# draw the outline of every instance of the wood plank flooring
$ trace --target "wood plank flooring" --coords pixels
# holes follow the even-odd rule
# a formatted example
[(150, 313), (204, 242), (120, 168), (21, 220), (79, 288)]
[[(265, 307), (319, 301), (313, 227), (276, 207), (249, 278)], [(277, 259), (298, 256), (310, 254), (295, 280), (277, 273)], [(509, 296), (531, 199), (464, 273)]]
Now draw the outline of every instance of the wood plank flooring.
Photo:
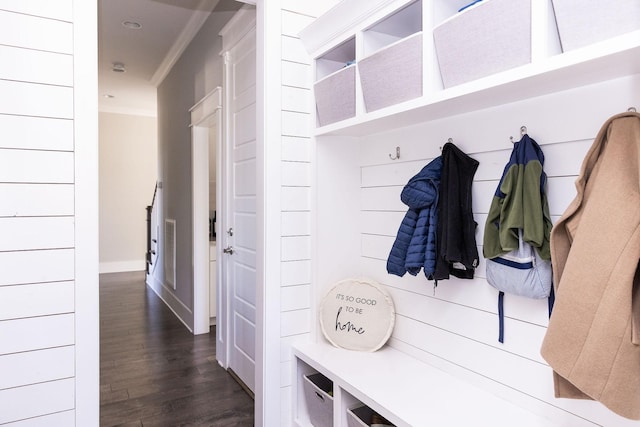
[(144, 282), (144, 272), (105, 274), (100, 276), (100, 385), (101, 389), (100, 416), (100, 426), (145, 426), (254, 426), (254, 402), (224, 369), (220, 367), (215, 359), (215, 332), (213, 328), (210, 334), (194, 336), (186, 328)]

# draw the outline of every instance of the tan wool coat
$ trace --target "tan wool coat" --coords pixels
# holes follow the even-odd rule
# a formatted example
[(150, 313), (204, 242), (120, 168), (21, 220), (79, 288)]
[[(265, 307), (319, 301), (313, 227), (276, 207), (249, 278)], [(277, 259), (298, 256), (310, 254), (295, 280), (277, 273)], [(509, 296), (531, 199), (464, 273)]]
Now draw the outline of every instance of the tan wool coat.
[(551, 250), (556, 300), (540, 353), (553, 369), (556, 397), (591, 399), (597, 400), (613, 411), (627, 418), (640, 419), (640, 275), (638, 268), (640, 257), (640, 114), (629, 112), (611, 117), (602, 127), (584, 160), (576, 184), (577, 194), (551, 232)]

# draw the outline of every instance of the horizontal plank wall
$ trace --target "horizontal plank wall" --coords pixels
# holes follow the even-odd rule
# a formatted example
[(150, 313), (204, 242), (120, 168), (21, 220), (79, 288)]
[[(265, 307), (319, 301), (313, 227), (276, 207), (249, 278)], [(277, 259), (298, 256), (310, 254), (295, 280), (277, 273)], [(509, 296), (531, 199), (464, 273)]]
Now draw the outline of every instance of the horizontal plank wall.
[[(640, 103), (637, 89), (640, 84), (640, 74), (599, 84), (426, 123), (392, 132), (362, 137), (359, 141), (359, 200), (360, 246), (359, 273), (386, 285), (396, 305), (397, 317), (390, 345), (415, 357), (433, 364), (493, 391), (511, 400), (570, 425), (592, 425), (623, 426), (640, 424), (618, 417), (598, 403), (554, 398), (551, 370), (538, 352), (548, 324), (547, 302), (505, 295), (505, 343), (498, 343), (497, 292), (486, 281), (483, 257), (473, 280), (452, 279), (440, 281), (437, 288), (421, 274), (401, 278), (386, 274), (386, 260), (406, 209), (400, 200), (400, 193), (406, 182), (432, 159), (440, 154), (439, 148), (451, 137), (456, 145), (480, 163), (473, 182), (473, 212), (478, 225), (476, 236), (478, 251), (482, 254), (483, 231), (491, 199), (512, 149), (510, 135), (518, 141), (520, 125), (526, 126), (530, 136), (542, 146), (546, 159), (545, 170), (548, 175), (548, 196), (553, 221), (557, 221), (575, 195), (574, 183), (585, 155), (602, 124), (610, 117)], [(396, 145), (401, 149), (401, 160), (391, 161), (388, 155), (395, 152)], [(325, 142), (320, 137), (319, 147)]]
[[(97, 124), (90, 115), (96, 111), (97, 73), (91, 64), (96, 47), (90, 43), (96, 40), (96, 7), (88, 4), (75, 8), (72, 0), (36, 0), (28, 2), (9, 0), (0, 5), (0, 55), (3, 59), (0, 69), (0, 127), (2, 134), (0, 145), (0, 269), (0, 424), (4, 426), (71, 426), (97, 423), (97, 390), (97, 346), (87, 345), (83, 338), (87, 331), (95, 338), (98, 333), (97, 314), (97, 298), (90, 300), (85, 297), (97, 294), (97, 249), (97, 222), (93, 222), (93, 208), (97, 206), (97, 180), (88, 179), (97, 167), (89, 161), (97, 159)], [(76, 303), (83, 305), (91, 314), (85, 317), (76, 308)], [(73, 25), (82, 17), (88, 25)], [(83, 114), (76, 114), (77, 105), (82, 105)], [(77, 292), (76, 285), (82, 281), (82, 292)]]
[(290, 347), (292, 343), (309, 339), (312, 326), (312, 290), (311, 283), (312, 269), (311, 188), (312, 174), (311, 133), (313, 112), (312, 95), (312, 71), (311, 60), (298, 37), (298, 33), (332, 5), (333, 1), (319, 1), (281, 0), (281, 134), (281, 210), (280, 223), (281, 243), (280, 264), (281, 356), (280, 378), (281, 394), (281, 426), (290, 425), (292, 418), (292, 367), (293, 359)]

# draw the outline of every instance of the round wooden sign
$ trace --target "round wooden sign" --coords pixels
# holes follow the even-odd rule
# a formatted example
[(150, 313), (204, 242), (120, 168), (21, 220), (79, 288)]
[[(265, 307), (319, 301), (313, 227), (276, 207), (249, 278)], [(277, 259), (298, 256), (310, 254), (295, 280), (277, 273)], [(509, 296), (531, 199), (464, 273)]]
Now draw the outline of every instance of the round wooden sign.
[(388, 293), (379, 285), (371, 280), (361, 279), (348, 279), (337, 283), (327, 294), (323, 299), (320, 308), (320, 322), (322, 331), (327, 340), (337, 347), (353, 350), (373, 352), (382, 347), (390, 337), (395, 323), (395, 310), (393, 302)]

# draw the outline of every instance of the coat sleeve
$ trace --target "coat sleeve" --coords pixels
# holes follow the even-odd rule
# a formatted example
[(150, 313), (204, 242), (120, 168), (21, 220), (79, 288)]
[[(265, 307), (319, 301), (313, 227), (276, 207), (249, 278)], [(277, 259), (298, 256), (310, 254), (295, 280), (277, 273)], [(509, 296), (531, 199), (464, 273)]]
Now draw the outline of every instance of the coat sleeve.
[(403, 277), (407, 270), (405, 264), (410, 242), (412, 238), (415, 229), (418, 216), (417, 212), (409, 208), (400, 226), (397, 235), (391, 250), (387, 262), (387, 273)]
[(503, 200), (495, 194), (492, 199), (490, 207), (485, 225), (483, 241), (483, 256), (487, 259), (491, 259), (501, 255), (503, 251), (500, 245), (499, 232), (499, 224)]

